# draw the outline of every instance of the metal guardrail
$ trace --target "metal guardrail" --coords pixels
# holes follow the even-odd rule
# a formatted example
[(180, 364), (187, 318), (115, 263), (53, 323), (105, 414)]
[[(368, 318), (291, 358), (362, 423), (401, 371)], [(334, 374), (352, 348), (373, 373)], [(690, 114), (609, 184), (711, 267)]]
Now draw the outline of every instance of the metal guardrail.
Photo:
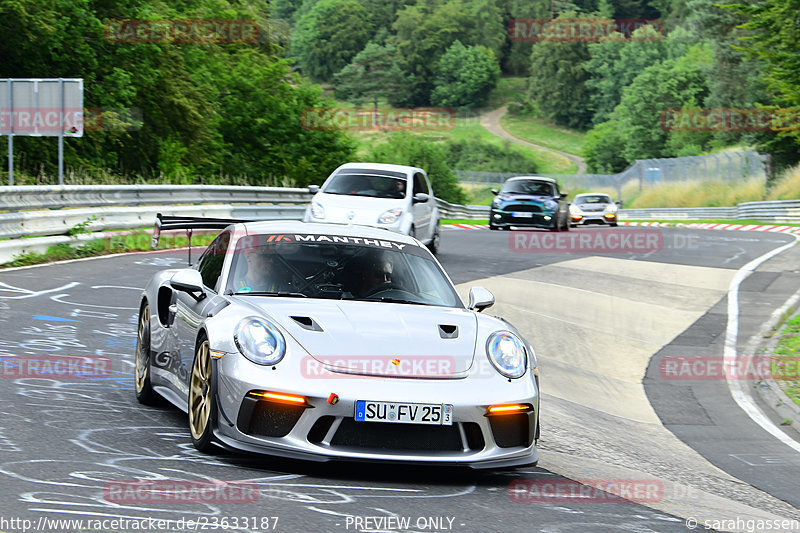
[(620, 220), (717, 220), (723, 219), (734, 220), (757, 220), (762, 222), (781, 223), (800, 223), (800, 200), (786, 200), (782, 201), (764, 201), (743, 203), (733, 207), (664, 208), (638, 209), (621, 209), (619, 215)]
[[(0, 214), (0, 238), (65, 235), (78, 225), (90, 221), (85, 228), (91, 232), (152, 226), (157, 212), (223, 218), (265, 219), (301, 219), (311, 196), (306, 189), (294, 188), (189, 185), (135, 185), (123, 186), (111, 185), (77, 186), (32, 186), (0, 187), (0, 211), (7, 211)], [(733, 207), (627, 209), (620, 210), (620, 220), (642, 219), (681, 220), (716, 219), (755, 219), (765, 222), (800, 223), (800, 200), (749, 202)], [(442, 218), (488, 220), (489, 206), (469, 206), (454, 204), (436, 198)]]
[[(8, 211), (0, 214), (0, 238), (64, 235), (77, 226), (85, 223), (88, 231), (106, 231), (112, 229), (127, 229), (151, 226), (157, 213), (244, 219), (301, 219), (311, 196), (306, 188), (293, 188), (189, 185), (183, 186), (161, 185), (99, 186), (32, 186), (0, 187), (0, 211)], [(478, 220), (488, 218), (488, 206), (462, 206), (436, 199), (442, 217)]]

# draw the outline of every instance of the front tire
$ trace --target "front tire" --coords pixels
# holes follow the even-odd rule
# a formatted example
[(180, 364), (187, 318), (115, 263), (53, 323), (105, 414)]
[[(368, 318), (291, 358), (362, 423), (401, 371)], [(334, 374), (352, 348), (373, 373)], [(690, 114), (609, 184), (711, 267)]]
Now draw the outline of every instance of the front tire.
[(157, 394), (153, 389), (151, 385), (151, 345), (150, 322), (150, 310), (149, 305), (145, 304), (140, 311), (136, 350), (135, 355), (135, 388), (136, 398), (139, 403), (146, 405), (154, 405), (158, 403), (159, 398)]
[(434, 231), (431, 241), (427, 246), (431, 253), (435, 255), (438, 251), (440, 242), (440, 234), (439, 225), (437, 224)]
[(188, 409), (189, 426), (192, 442), (196, 449), (205, 453), (212, 453), (215, 449), (213, 442), (213, 431), (216, 421), (216, 414), (213, 403), (216, 391), (209, 343), (207, 339), (201, 336), (198, 340), (193, 361), (189, 388)]

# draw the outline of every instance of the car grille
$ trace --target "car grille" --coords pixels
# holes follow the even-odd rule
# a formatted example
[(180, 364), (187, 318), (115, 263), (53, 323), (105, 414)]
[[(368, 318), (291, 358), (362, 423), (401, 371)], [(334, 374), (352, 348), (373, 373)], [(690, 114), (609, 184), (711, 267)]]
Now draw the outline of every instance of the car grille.
[(424, 425), (414, 424), (356, 422), (352, 417), (343, 419), (331, 441), (331, 447), (357, 448), (404, 452), (413, 451), (431, 451), (464, 452), (464, 447), (458, 425), (463, 425), (468, 451), (471, 452), (483, 449), (485, 445), (478, 423), (457, 423), (451, 426)]
[(507, 212), (522, 212), (541, 213), (542, 211), (540, 206), (531, 204), (510, 204), (503, 207), (503, 210)]

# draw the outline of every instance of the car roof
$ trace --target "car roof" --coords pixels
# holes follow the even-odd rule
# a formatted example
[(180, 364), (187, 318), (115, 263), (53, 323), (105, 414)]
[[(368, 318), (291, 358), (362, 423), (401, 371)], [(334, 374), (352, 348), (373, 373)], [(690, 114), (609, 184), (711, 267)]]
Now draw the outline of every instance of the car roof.
[(584, 196), (606, 196), (610, 198), (611, 195), (607, 193), (599, 192), (593, 192), (591, 193), (582, 193), (575, 196), (575, 198), (581, 197)]
[(361, 162), (351, 162), (342, 165), (336, 169), (335, 173), (344, 169), (355, 169), (378, 170), (400, 172), (408, 174), (412, 174), (415, 172), (424, 172), (423, 169), (416, 167), (401, 165), (379, 163)]
[(516, 176), (506, 180), (506, 182), (512, 181), (525, 180), (531, 180), (542, 181), (555, 184), (556, 180), (551, 178), (538, 176)]
[(236, 224), (236, 229), (244, 229), (248, 235), (279, 233), (294, 233), (335, 235), (376, 239), (389, 240), (409, 244), (416, 244), (415, 240), (409, 236), (386, 229), (350, 224), (322, 223), (308, 223), (295, 220), (273, 220), (269, 221), (256, 221)]

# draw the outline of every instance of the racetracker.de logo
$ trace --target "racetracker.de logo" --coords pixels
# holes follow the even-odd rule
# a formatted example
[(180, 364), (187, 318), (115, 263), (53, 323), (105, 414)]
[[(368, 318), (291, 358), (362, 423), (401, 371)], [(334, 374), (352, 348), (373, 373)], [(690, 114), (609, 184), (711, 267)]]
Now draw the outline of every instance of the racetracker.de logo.
[(659, 364), (661, 378), (667, 380), (747, 380), (758, 381), (767, 379), (793, 381), (800, 379), (800, 357), (771, 356), (738, 357), (676, 356), (664, 356)]
[(529, 231), (514, 231), (509, 234), (509, 247), (514, 252), (525, 253), (648, 253), (661, 251), (664, 246), (663, 232), (652, 229), (620, 229), (615, 231), (602, 231), (562, 233), (557, 233)]
[(754, 109), (714, 108), (709, 109), (691, 108), (684, 109), (669, 109), (663, 110), (660, 116), (660, 124), (663, 131), (710, 132), (724, 131), (729, 132), (788, 131), (800, 131), (800, 108)]
[(456, 359), (451, 356), (433, 356), (409, 355), (396, 357), (383, 355), (369, 356), (346, 356), (330, 356), (304, 357), (301, 362), (301, 373), (304, 378), (315, 379), (349, 378), (355, 375), (373, 375), (408, 378), (436, 376), (441, 377), (453, 376), (458, 373)]
[(158, 481), (121, 481), (107, 482), (103, 489), (103, 497), (105, 501), (117, 504), (247, 504), (257, 502), (259, 497), (259, 488), (256, 483), (240, 481), (195, 481), (162, 480)]
[(110, 377), (112, 364), (110, 358), (102, 356), (73, 356), (67, 355), (61, 356), (29, 355), (24, 356), (3, 356), (0, 360), (0, 379), (16, 379), (29, 378), (66, 380), (73, 379), (97, 379)]
[(573, 480), (566, 479), (558, 480), (549, 479), (535, 480), (526, 480), (522, 479), (510, 482), (508, 491), (510, 500), (517, 503), (576, 503), (582, 501), (592, 503), (630, 501), (642, 503), (663, 501), (664, 496), (664, 487), (662, 481), (655, 479), (595, 479)]
[[(508, 29), (509, 36), (512, 42), (598, 42), (602, 40), (617, 39), (635, 41), (652, 41), (661, 40), (664, 35), (664, 26), (662, 21), (658, 19), (619, 19), (585, 18), (583, 19), (512, 19), (509, 24)], [(645, 30), (636, 32), (640, 27)]]
[(455, 111), (449, 108), (425, 107), (427, 108), (380, 108), (376, 110), (371, 108), (310, 108), (304, 109), (301, 115), (301, 126), (308, 130), (388, 131), (439, 131), (450, 130), (455, 127), (456, 116)]
[(253, 20), (221, 20), (205, 19), (183, 20), (129, 20), (110, 20), (105, 22), (105, 40), (114, 43), (217, 43), (251, 43), (257, 41), (259, 33), (257, 23)]

